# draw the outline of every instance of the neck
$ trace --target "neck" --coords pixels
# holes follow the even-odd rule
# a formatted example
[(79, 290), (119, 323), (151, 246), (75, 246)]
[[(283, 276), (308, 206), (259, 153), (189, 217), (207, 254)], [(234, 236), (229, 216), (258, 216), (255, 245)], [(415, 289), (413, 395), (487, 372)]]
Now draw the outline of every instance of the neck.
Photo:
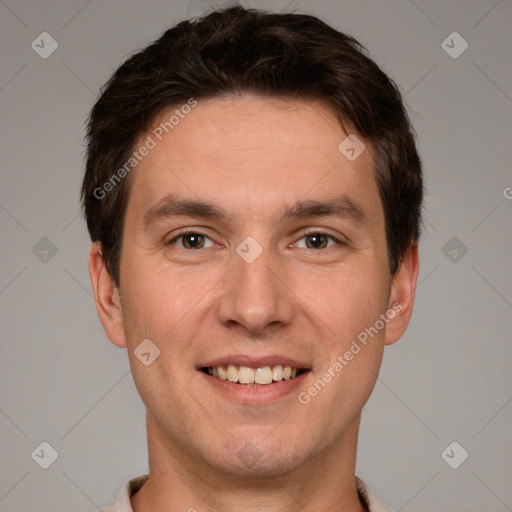
[(149, 463), (149, 480), (131, 499), (133, 512), (162, 512), (170, 510), (225, 512), (239, 511), (292, 512), (311, 510), (361, 512), (365, 510), (359, 499), (355, 484), (355, 463), (359, 418), (348, 428), (343, 437), (322, 452), (315, 455), (291, 472), (270, 477), (239, 476), (220, 471), (206, 464), (201, 460), (192, 460), (190, 454), (170, 442), (147, 416), (147, 423)]

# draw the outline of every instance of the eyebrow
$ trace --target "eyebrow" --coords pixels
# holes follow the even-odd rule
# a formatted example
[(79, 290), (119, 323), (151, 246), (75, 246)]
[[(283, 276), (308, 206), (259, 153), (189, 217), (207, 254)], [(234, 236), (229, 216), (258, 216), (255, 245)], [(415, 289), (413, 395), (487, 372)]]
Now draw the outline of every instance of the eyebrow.
[[(173, 195), (167, 195), (147, 210), (143, 217), (142, 224), (143, 228), (147, 229), (156, 222), (179, 216), (183, 216), (201, 219), (208, 219), (226, 222), (233, 218), (222, 206), (209, 202), (199, 200), (183, 199)], [(282, 209), (278, 222), (296, 219), (306, 219), (316, 217), (336, 217), (350, 220), (359, 225), (368, 224), (368, 217), (363, 208), (347, 196), (326, 200), (300, 200), (292, 205), (285, 205)]]
[(359, 225), (368, 224), (368, 217), (363, 208), (347, 196), (343, 196), (338, 198), (322, 201), (313, 200), (299, 201), (292, 206), (285, 206), (282, 211), (280, 221), (291, 219), (303, 219), (322, 216), (329, 217), (336, 217), (349, 219)]
[(149, 228), (151, 224), (155, 223), (158, 221), (178, 216), (185, 216), (204, 219), (210, 219), (224, 221), (230, 217), (223, 208), (215, 204), (198, 200), (183, 199), (173, 195), (167, 195), (147, 210), (143, 217), (142, 224), (144, 229)]

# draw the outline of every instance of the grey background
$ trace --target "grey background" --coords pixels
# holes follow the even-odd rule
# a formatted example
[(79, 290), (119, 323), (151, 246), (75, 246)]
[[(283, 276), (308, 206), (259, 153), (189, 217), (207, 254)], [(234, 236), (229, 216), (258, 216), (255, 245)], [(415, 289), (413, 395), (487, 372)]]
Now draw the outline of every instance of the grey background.
[[(415, 314), (404, 339), (386, 349), (383, 367), (373, 395), (363, 413), (357, 472), (384, 502), (398, 511), (430, 511), (500, 512), (512, 509), (512, 337), (512, 235), (512, 172), (512, 82), (511, 49), (512, 4), (510, 0), (433, 1), (419, 0), (358, 1), (243, 1), (243, 5), (311, 12), (358, 38), (370, 51), (372, 56), (401, 86), (417, 134), (428, 186), (425, 234), (421, 244), (421, 271)], [(125, 480), (147, 471), (144, 409), (133, 384), (125, 351), (114, 347), (106, 338), (96, 316), (87, 270), (89, 242), (77, 199), (83, 167), (84, 122), (101, 86), (132, 51), (142, 48), (179, 20), (201, 13), (207, 4), (203, 1), (81, 0), (65, 1), (7, 0), (0, 3), (0, 50), (1, 168), (0, 223), (2, 229), (0, 299), (2, 322), (0, 388), (0, 511), (89, 511), (112, 504)], [(42, 59), (30, 46), (42, 31), (48, 31), (60, 46), (48, 59)], [(57, 449), (58, 459), (45, 471), (30, 456), (43, 440)], [(458, 470), (449, 467), (440, 454), (454, 440), (470, 454)], [(470, 44), (457, 59), (450, 57), (440, 44), (455, 30)], [(43, 254), (49, 245), (49, 238), (58, 252)]]

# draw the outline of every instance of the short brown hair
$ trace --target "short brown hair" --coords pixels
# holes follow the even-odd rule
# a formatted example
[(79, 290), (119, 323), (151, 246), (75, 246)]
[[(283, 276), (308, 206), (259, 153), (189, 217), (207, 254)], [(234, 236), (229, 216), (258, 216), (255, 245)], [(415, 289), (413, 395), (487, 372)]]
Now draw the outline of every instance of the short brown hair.
[(395, 274), (406, 251), (420, 236), (423, 183), (420, 159), (416, 149), (413, 131), (396, 84), (366, 55), (366, 49), (352, 37), (336, 30), (314, 16), (294, 13), (270, 13), (238, 6), (212, 12), (199, 19), (183, 21), (163, 34), (157, 41), (129, 58), (111, 77), (91, 112), (87, 134), (87, 161), (81, 196), (91, 240), (100, 242), (108, 271), (118, 286), (122, 233), (130, 183), (130, 175), (121, 180), (106, 193), (98, 193), (130, 157), (137, 140), (147, 132), (158, 115), (171, 106), (187, 103), (192, 98), (197, 100), (247, 92), (268, 96), (320, 101), (335, 112), (341, 123), (348, 121), (373, 150), (377, 172), (376, 178), (384, 210), (390, 274)]

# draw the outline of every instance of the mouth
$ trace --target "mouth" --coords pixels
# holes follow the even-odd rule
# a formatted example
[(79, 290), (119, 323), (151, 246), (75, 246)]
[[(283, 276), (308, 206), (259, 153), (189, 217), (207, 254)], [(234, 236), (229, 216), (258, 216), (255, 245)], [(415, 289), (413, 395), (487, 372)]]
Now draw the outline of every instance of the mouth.
[(292, 380), (298, 377), (309, 370), (306, 368), (301, 368), (282, 364), (270, 365), (265, 365), (254, 367), (241, 365), (229, 364), (227, 365), (222, 365), (202, 367), (201, 371), (212, 377), (238, 385), (252, 387), (267, 386), (277, 382)]

